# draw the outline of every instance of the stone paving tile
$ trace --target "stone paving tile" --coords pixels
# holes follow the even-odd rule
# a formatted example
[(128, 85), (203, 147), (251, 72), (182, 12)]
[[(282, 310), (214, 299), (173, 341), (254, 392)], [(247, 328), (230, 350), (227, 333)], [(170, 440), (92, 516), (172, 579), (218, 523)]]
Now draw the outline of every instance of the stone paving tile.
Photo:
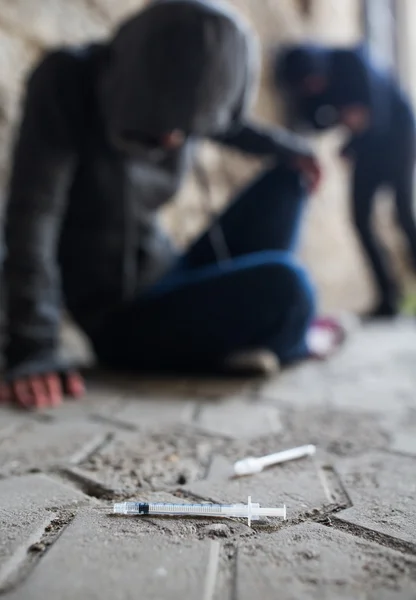
[(86, 475), (90, 474), (103, 485), (107, 487), (129, 491), (175, 487), (204, 477), (209, 464), (212, 451), (221, 446), (222, 442), (188, 432), (174, 430), (159, 433), (123, 432), (117, 433), (113, 440), (80, 464), (80, 468)]
[(252, 439), (280, 432), (282, 428), (279, 412), (275, 407), (253, 403), (241, 398), (236, 398), (223, 402), (211, 402), (202, 404), (195, 421), (195, 424), (198, 429), (215, 435), (221, 435), (233, 438), (245, 438)]
[(185, 398), (195, 394), (188, 379), (169, 377), (153, 378), (124, 374), (120, 375), (102, 370), (97, 370), (87, 374), (86, 378), (88, 389), (93, 392), (102, 390), (106, 392), (122, 398), (135, 398), (143, 396), (155, 398), (164, 397)]
[(33, 414), (15, 409), (7, 406), (0, 406), (0, 440), (5, 437), (7, 437), (10, 433), (14, 431), (20, 426), (32, 422), (36, 420)]
[(257, 396), (279, 407), (283, 407), (287, 405), (291, 407), (305, 406), (305, 401), (310, 406), (316, 406), (329, 405), (329, 401), (331, 393), (330, 387), (325, 376), (325, 370), (326, 366), (322, 363), (314, 364), (310, 362), (306, 362), (293, 369), (289, 369), (284, 371), (277, 376), (267, 380), (259, 384), (256, 391)]
[(227, 482), (234, 477), (234, 471), (233, 467), (234, 461), (227, 457), (219, 455), (213, 457), (211, 462), (205, 479), (210, 482), (214, 481), (223, 482)]
[[(252, 379), (248, 380), (222, 378), (158, 378), (154, 379), (133, 377), (118, 379), (110, 377), (110, 385), (115, 390), (123, 389), (123, 394), (129, 397), (138, 397), (145, 396), (155, 398), (162, 397), (160, 398), (169, 397), (195, 399), (223, 399), (232, 398), (236, 396), (249, 396), (256, 387)], [(106, 388), (110, 390), (108, 382)]]
[(400, 453), (409, 454), (416, 456), (416, 428), (414, 425), (410, 426), (404, 425), (402, 428), (394, 433), (393, 436), (391, 447), (392, 450)]
[(384, 416), (382, 419), (382, 423), (384, 428), (390, 437), (390, 442), (389, 447), (392, 451), (416, 456), (416, 409), (413, 409), (405, 411), (401, 411), (393, 415), (389, 414)]
[(262, 540), (250, 541), (239, 547), (237, 563), (236, 591), (234, 597), (240, 600), (251, 600), (256, 597), (265, 600), (320, 600), (324, 599), (333, 600), (414, 600), (416, 585), (416, 558), (411, 558), (347, 534), (316, 524), (302, 524), (279, 532)]
[(353, 506), (339, 513), (337, 517), (343, 521), (381, 533), (416, 545), (416, 458), (384, 453), (374, 453), (369, 455), (343, 460), (336, 466)]
[(4, 436), (4, 431), (10, 428), (29, 423), (38, 422), (79, 420), (89, 420), (98, 417), (110, 418), (118, 413), (126, 403), (122, 398), (107, 390), (99, 389), (89, 390), (85, 397), (80, 401), (67, 400), (60, 406), (56, 408), (44, 409), (35, 413), (22, 410), (16, 408), (0, 406), (0, 437)]
[(352, 375), (358, 373), (364, 373), (369, 370), (374, 371), (378, 368), (381, 376), (385, 369), (394, 369), (404, 375), (414, 373), (414, 365), (416, 358), (416, 332), (414, 318), (408, 319), (398, 319), (394, 322), (390, 322), (370, 324), (360, 328), (357, 332), (352, 335), (343, 349), (330, 363), (332, 373), (340, 375)]
[(133, 401), (125, 401), (121, 409), (115, 417), (116, 422), (123, 423), (133, 428), (144, 429), (152, 429), (157, 430), (191, 422), (195, 413), (196, 403), (189, 400), (179, 400), (175, 398), (157, 398), (139, 397)]
[[(195, 496), (219, 503), (247, 503), (248, 496), (252, 496), (252, 501), (257, 502), (264, 506), (287, 506), (287, 518), (293, 520), (312, 511), (334, 503), (329, 482), (327, 483), (324, 471), (312, 460), (290, 463), (266, 470), (254, 476), (238, 478), (230, 478), (225, 475), (232, 468), (227, 469), (226, 460), (218, 457), (212, 466), (206, 480), (197, 482), (184, 486), (185, 491)], [(277, 526), (281, 524), (280, 520), (269, 521)]]
[(311, 407), (307, 405), (302, 408), (286, 409), (280, 409), (282, 429), (278, 434), (250, 441), (250, 454), (259, 455), (271, 453), (297, 446), (308, 444), (315, 444), (321, 452), (327, 452), (329, 461), (338, 456), (349, 456), (371, 450), (388, 448), (390, 441), (389, 435), (381, 420), (375, 419), (373, 414), (361, 413), (359, 417), (345, 410), (334, 410), (322, 407)]
[(105, 438), (107, 430), (98, 424), (83, 422), (56, 422), (43, 423), (36, 422), (20, 427), (16, 435), (8, 436), (0, 440), (0, 475), (16, 474), (33, 470), (43, 470), (62, 463), (75, 462), (86, 453), (92, 450)]
[(271, 400), (279, 406), (283, 404), (304, 407), (306, 402), (310, 405), (323, 406), (356, 412), (376, 412), (396, 411), (399, 407), (404, 409), (414, 406), (415, 397), (416, 373), (414, 366), (416, 359), (416, 330), (407, 323), (385, 327), (381, 326), (364, 328), (354, 335), (342, 351), (331, 360), (321, 364), (307, 363), (294, 370), (283, 373), (281, 377), (259, 386), (258, 393), (261, 397)]
[[(44, 557), (29, 578), (13, 592), (4, 596), (5, 600), (39, 600), (47, 598), (95, 600), (136, 600), (140, 598), (148, 600), (193, 600), (203, 597), (210, 555), (211, 541), (176, 541), (169, 537), (156, 534), (150, 535), (142, 520), (127, 518), (111, 518), (99, 511), (81, 511), (63, 533), (57, 542)], [(219, 598), (225, 598), (224, 591), (219, 590)], [(215, 581), (216, 564), (213, 560)]]
[(360, 413), (396, 411), (400, 407), (404, 409), (414, 406), (415, 394), (416, 374), (403, 374), (394, 363), (390, 368), (368, 370), (363, 373), (341, 375), (332, 373), (329, 362), (314, 369), (312, 365), (306, 365), (293, 372), (283, 373), (280, 379), (273, 380), (261, 386), (258, 393), (261, 397), (278, 406), (287, 405), (293, 407), (304, 407), (306, 402), (311, 406), (323, 406)]
[(71, 505), (89, 500), (82, 493), (44, 475), (38, 474), (0, 480), (0, 587), (17, 569), (24, 560), (28, 549), (32, 544), (39, 541), (46, 528), (57, 515), (60, 507)]
[(186, 423), (191, 421), (195, 412), (195, 403), (190, 399), (183, 399), (173, 396), (156, 395), (152, 397), (142, 393), (135, 393), (129, 392), (121, 386), (118, 392), (109, 390), (102, 384), (100, 385), (89, 386), (86, 398), (79, 401), (68, 401), (57, 409), (53, 409), (41, 412), (43, 416), (56, 420), (95, 419), (101, 419), (134, 429), (153, 427), (157, 429), (181, 423)]
[(43, 410), (40, 416), (56, 421), (62, 421), (79, 420), (83, 419), (88, 420), (95, 419), (101, 417), (109, 419), (118, 414), (125, 404), (124, 398), (105, 390), (96, 389), (88, 391), (85, 397), (77, 401), (69, 400), (65, 402), (57, 408)]
[(233, 378), (229, 379), (225, 378), (210, 378), (206, 379), (202, 378), (189, 379), (189, 392), (195, 396), (200, 398), (217, 399), (231, 399), (237, 397), (248, 397), (252, 395), (256, 386), (255, 385), (255, 380), (251, 379), (247, 379)]

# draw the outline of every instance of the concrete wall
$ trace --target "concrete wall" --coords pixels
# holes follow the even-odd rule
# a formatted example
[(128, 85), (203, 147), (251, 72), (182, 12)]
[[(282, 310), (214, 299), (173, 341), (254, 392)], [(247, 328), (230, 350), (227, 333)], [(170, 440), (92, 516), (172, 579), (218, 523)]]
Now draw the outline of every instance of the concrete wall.
[(404, 88), (406, 89), (411, 96), (413, 103), (416, 109), (416, 3), (411, 0), (397, 0), (397, 15), (399, 66), (400, 74)]
[[(46, 47), (63, 43), (76, 43), (105, 36), (116, 22), (142, 5), (143, 0), (0, 0), (0, 181), (5, 182), (10, 137), (19, 112), (19, 100), (23, 79), (30, 65), (39, 57)], [(320, 291), (323, 308), (361, 308), (370, 300), (371, 290), (348, 220), (347, 199), (347, 174), (333, 157), (340, 140), (333, 137), (317, 141), (317, 147), (322, 157), (326, 178), (321, 192), (311, 200), (305, 226), (301, 252), (303, 258), (312, 271)], [(278, 42), (312, 37), (325, 41), (348, 44), (360, 37), (360, 0), (313, 0), (309, 3), (296, 0), (232, 0), (248, 17), (261, 36), (264, 53), (264, 65), (261, 81), (261, 88), (255, 111), (256, 115), (264, 121), (275, 122), (280, 114), (270, 90), (267, 60), (271, 49)], [(253, 161), (247, 161), (207, 146), (202, 149), (202, 156), (211, 177), (215, 208), (219, 210), (238, 187), (260, 167)], [(186, 244), (206, 225), (206, 216), (201, 208), (201, 191), (192, 175), (183, 191), (164, 215), (167, 225), (181, 244)], [(310, 3), (311, 15), (305, 18), (301, 7)]]

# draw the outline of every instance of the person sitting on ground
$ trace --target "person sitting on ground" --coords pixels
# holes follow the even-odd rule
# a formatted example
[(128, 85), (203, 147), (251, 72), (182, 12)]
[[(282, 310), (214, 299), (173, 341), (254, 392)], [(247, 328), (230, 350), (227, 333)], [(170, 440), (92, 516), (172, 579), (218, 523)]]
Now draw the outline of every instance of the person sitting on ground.
[[(168, 372), (224, 372), (247, 368), (247, 357), (257, 348), (268, 352), (274, 366), (310, 356), (306, 338), (315, 318), (315, 293), (306, 273), (293, 256), (307, 191), (317, 185), (320, 172), (316, 157), (302, 139), (283, 130), (257, 127), (246, 119), (258, 68), (255, 36), (237, 14), (219, 4), (197, 0), (158, 0), (124, 23), (109, 43), (51, 51), (31, 73), (27, 87), (23, 118), (16, 146), (7, 205), (5, 275), (7, 291), (7, 367), (0, 397), (30, 408), (59, 404), (64, 394), (78, 398), (85, 390), (80, 374), (58, 356), (58, 336), (62, 305), (66, 308), (90, 340), (100, 363), (111, 369)], [(208, 138), (243, 152), (271, 158), (271, 166), (242, 192), (219, 218), (230, 256), (218, 263), (208, 231), (180, 256), (157, 223), (157, 213), (178, 191), (199, 139)], [(336, 323), (325, 321), (315, 326), (338, 335)]]
[(372, 218), (376, 194), (384, 185), (393, 190), (395, 210), (399, 224), (406, 239), (412, 260), (413, 268), (416, 268), (416, 225), (413, 207), (414, 192), (415, 130), (414, 116), (410, 101), (402, 91), (394, 78), (385, 70), (379, 69), (369, 57), (365, 47), (337, 48), (314, 45), (297, 45), (278, 50), (274, 67), (275, 80), (278, 91), (285, 90), (289, 121), (292, 127), (303, 125), (316, 130), (322, 130), (341, 125), (349, 131), (349, 138), (339, 153), (352, 164), (352, 220), (367, 258), (371, 266), (377, 287), (378, 302), (364, 318), (393, 317), (398, 313), (400, 300), (399, 288), (382, 246), (373, 232)]

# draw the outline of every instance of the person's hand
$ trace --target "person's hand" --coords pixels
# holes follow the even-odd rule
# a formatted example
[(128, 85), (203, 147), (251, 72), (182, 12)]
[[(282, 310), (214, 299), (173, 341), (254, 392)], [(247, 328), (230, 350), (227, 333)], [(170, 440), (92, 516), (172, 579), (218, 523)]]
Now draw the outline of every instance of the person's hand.
[(292, 165), (293, 167), (301, 172), (304, 176), (310, 193), (315, 193), (319, 187), (322, 177), (322, 171), (319, 163), (316, 157), (307, 155), (300, 155), (294, 158)]
[(347, 127), (350, 131), (357, 134), (367, 130), (370, 125), (370, 112), (368, 108), (362, 105), (356, 104), (343, 108), (340, 112), (340, 119), (341, 123)]
[(85, 392), (85, 387), (83, 379), (79, 373), (75, 372), (66, 374), (62, 377), (55, 373), (30, 377), (23, 379), (17, 380), (9, 384), (4, 382), (0, 383), (0, 403), (13, 403), (23, 408), (35, 410), (45, 408), (54, 407), (61, 404), (65, 395), (75, 398), (80, 398)]

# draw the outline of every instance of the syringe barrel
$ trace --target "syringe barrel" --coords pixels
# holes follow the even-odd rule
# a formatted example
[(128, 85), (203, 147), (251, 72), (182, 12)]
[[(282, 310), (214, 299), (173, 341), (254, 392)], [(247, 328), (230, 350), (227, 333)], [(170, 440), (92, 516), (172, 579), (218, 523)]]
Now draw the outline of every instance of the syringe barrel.
[[(248, 505), (238, 504), (227, 506), (222, 506), (222, 515), (237, 518), (247, 518), (250, 516), (252, 520), (259, 520), (260, 517), (256, 514), (260, 508), (260, 505), (256, 503), (251, 503), (251, 512)], [(251, 513), (249, 516), (249, 511)]]
[(211, 517), (219, 517), (223, 516), (223, 508), (221, 505), (209, 504), (171, 504), (155, 503), (149, 505), (149, 515), (180, 515), (184, 516), (188, 515), (200, 517), (208, 516)]
[(134, 502), (121, 502), (119, 503), (115, 503), (113, 508), (113, 512), (116, 514), (126, 514), (124, 515), (133, 514), (140, 514), (140, 508), (139, 510), (140, 503)]
[(114, 504), (114, 513), (128, 515), (172, 515), (208, 517), (223, 517), (246, 518), (251, 522), (253, 520), (258, 520), (263, 517), (275, 517), (286, 518), (286, 508), (261, 508), (258, 503), (252, 503), (250, 497), (247, 505), (241, 504), (228, 505), (212, 504), (185, 504), (163, 503), (131, 502), (123, 502)]

